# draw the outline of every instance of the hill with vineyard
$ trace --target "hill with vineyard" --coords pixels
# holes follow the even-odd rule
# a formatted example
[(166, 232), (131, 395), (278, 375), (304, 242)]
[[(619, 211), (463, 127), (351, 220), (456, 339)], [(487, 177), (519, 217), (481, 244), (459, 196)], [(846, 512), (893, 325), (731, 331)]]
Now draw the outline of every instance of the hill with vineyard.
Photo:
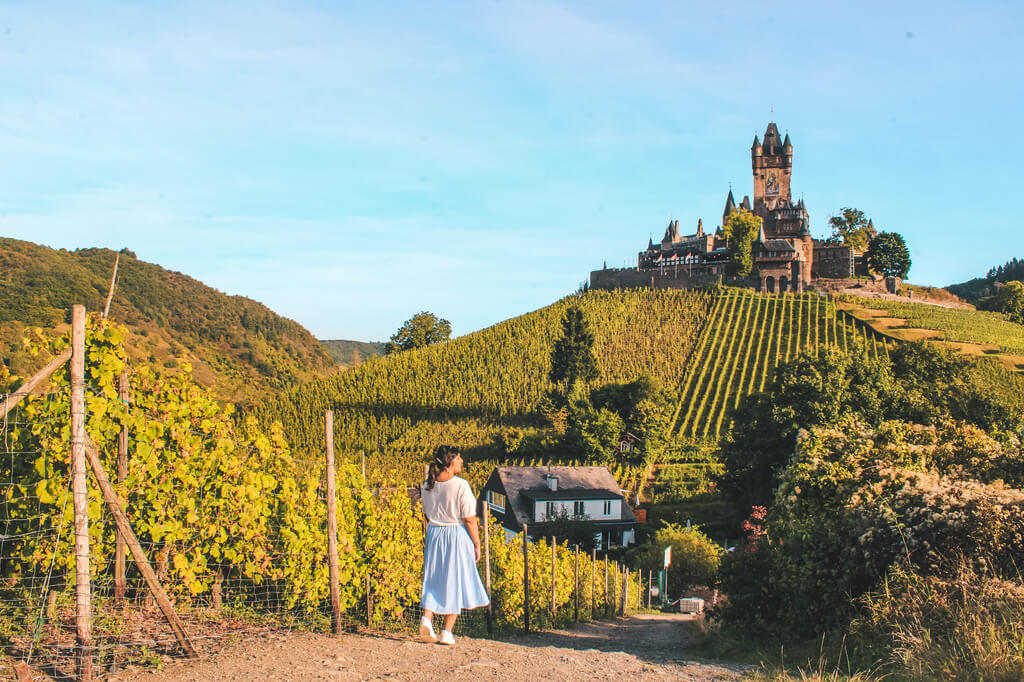
[[(131, 358), (171, 368), (186, 360), (193, 366), (195, 378), (223, 398), (244, 401), (303, 382), (335, 369), (334, 361), (312, 335), (298, 323), (282, 317), (252, 299), (223, 294), (190, 277), (138, 259), (125, 249), (119, 259), (117, 288), (110, 309), (110, 318), (127, 324), (130, 331), (126, 343)], [(107, 249), (58, 250), (19, 240), (0, 237), (0, 356), (14, 374), (27, 374), (35, 369), (36, 360), (24, 353), (22, 340), (33, 327), (63, 328), (72, 304), (83, 303), (90, 311), (102, 310), (110, 284), (116, 253)]]

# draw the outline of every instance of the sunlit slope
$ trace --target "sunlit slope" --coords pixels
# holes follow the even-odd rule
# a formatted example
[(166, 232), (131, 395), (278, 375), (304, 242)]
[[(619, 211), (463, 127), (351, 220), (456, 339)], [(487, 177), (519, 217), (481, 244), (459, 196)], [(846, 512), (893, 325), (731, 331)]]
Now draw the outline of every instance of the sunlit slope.
[(836, 346), (846, 349), (854, 337), (864, 339), (870, 352), (876, 355), (887, 353), (887, 347), (878, 333), (859, 321), (838, 311), (833, 299), (814, 294), (762, 294), (747, 290), (729, 289), (715, 297), (704, 333), (697, 346), (679, 388), (679, 401), (674, 423), (675, 432), (680, 438), (696, 440), (718, 439), (728, 425), (728, 413), (745, 395), (762, 390), (775, 367), (793, 357), (803, 349)]
[(323, 411), (334, 409), (338, 449), (375, 451), (400, 447), (416, 450), (428, 449), (443, 439), (482, 449), (481, 455), (498, 454), (487, 450), (504, 426), (541, 426), (536, 407), (551, 385), (547, 377), (553, 341), (561, 334), (561, 321), (569, 305), (581, 306), (592, 330), (602, 383), (631, 381), (645, 374), (659, 378), (670, 390), (678, 386), (686, 370), (688, 360), (704, 328), (714, 298), (710, 293), (660, 290), (633, 290), (620, 292), (594, 291), (567, 299), (443, 344), (375, 359), (342, 373), (308, 383), (257, 408), (262, 419), (281, 418), (288, 436), (300, 454), (318, 454), (323, 446)]

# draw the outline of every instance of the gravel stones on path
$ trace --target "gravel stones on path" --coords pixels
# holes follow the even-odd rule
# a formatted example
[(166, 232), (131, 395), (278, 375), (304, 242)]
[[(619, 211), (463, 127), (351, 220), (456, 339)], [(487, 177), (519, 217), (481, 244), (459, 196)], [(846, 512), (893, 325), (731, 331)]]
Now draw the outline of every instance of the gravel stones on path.
[(746, 666), (697, 662), (687, 657), (682, 622), (692, 617), (675, 614), (651, 614), (581, 624), (572, 629), (513, 636), (500, 640), (459, 637), (454, 647), (420, 643), (410, 636), (366, 635), (346, 635), (338, 637), (308, 633), (270, 633), (225, 643), (218, 655), (194, 661), (176, 660), (159, 671), (125, 670), (108, 679), (126, 682), (226, 682), (342, 680), (416, 680), (420, 679), (521, 681), (526, 680), (577, 680), (626, 679), (737, 680)]

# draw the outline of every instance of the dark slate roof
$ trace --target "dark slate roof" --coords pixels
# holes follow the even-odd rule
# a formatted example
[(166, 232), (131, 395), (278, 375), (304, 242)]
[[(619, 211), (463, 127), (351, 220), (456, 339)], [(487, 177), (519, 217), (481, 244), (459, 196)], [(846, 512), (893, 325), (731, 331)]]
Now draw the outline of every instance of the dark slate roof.
[[(622, 499), (621, 490), (614, 478), (606, 467), (592, 466), (525, 466), (521, 467), (509, 466), (498, 466), (495, 470), (505, 491), (509, 507), (519, 524), (531, 522), (531, 515), (527, 505), (530, 496), (547, 493), (556, 494), (564, 490), (581, 492), (584, 490), (593, 491), (587, 495), (601, 495), (597, 497), (534, 497), (534, 499)], [(623, 501), (621, 522), (635, 522), (635, 516), (627, 503)], [(544, 475), (550, 474), (558, 477), (558, 491), (549, 491)]]
[(796, 251), (790, 241), (783, 239), (767, 239), (760, 243), (763, 244), (763, 248), (768, 251)]
[(761, 147), (758, 136), (755, 134), (754, 140), (752, 146), (752, 150)]
[(732, 191), (730, 188), (726, 201), (724, 213), (727, 215), (735, 206), (735, 202)]
[(782, 146), (782, 144), (778, 129), (775, 123), (771, 121), (767, 128), (764, 137), (763, 148), (767, 154), (775, 154), (779, 152)]
[(558, 490), (552, 491), (548, 489), (538, 490), (532, 489), (520, 491), (521, 495), (532, 501), (547, 500), (555, 500), (596, 499), (600, 500), (609, 499), (624, 499), (621, 494), (605, 490), (601, 490), (580, 488), (563, 489), (560, 484)]
[(751, 209), (751, 203), (749, 197), (745, 195), (741, 203), (741, 207), (748, 211), (752, 210)]

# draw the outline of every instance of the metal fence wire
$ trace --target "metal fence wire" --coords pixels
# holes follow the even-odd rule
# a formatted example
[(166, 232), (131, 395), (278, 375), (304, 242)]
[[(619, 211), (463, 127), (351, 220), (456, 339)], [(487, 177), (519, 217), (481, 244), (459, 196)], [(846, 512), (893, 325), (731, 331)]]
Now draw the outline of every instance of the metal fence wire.
[[(154, 444), (167, 427), (168, 412), (145, 407), (146, 401), (110, 396), (109, 387), (85, 384), (86, 432), (116, 408), (134, 411), (134, 433), (95, 433), (97, 440), (110, 446), (94, 454), (116, 494), (146, 565), (134, 559), (118, 529), (116, 510), (101, 492), (95, 468), (89, 472), (85, 514), (88, 520), (88, 610), (84, 611), (76, 573), (83, 558), (75, 553), (76, 517), (69, 453), (74, 437), (66, 407), (72, 397), (66, 385), (27, 395), (0, 420), (0, 655), (56, 678), (98, 679), (133, 665), (150, 665), (171, 657), (216, 655), (224, 638), (265, 631), (415, 632), (422, 614), (419, 603), (423, 532), (418, 489), (359, 467), (357, 453), (339, 453), (335, 475), (337, 594), (332, 600), (325, 454), (314, 453), (292, 468), (315, 480), (310, 484), (268, 479), (262, 441), (231, 445), (198, 414), (192, 427), (165, 439), (156, 458)], [(575, 621), (610, 617), (649, 606), (650, 574), (631, 572), (607, 558), (547, 539), (525, 542), (523, 534), (508, 539), (499, 525), (485, 514), (487, 546), (480, 567), (490, 583), (492, 607), (462, 613), (455, 634), (498, 635), (514, 630), (564, 627)], [(201, 481), (156, 495), (141, 485), (129, 490), (132, 480), (161, 485), (178, 468), (200, 456), (218, 457), (237, 468), (218, 470), (210, 460)], [(273, 509), (255, 523), (241, 523), (237, 512), (268, 503)], [(144, 571), (151, 570), (179, 623), (174, 625)], [(288, 506), (260, 495), (260, 490), (288, 491)], [(239, 500), (252, 478), (256, 497)]]

